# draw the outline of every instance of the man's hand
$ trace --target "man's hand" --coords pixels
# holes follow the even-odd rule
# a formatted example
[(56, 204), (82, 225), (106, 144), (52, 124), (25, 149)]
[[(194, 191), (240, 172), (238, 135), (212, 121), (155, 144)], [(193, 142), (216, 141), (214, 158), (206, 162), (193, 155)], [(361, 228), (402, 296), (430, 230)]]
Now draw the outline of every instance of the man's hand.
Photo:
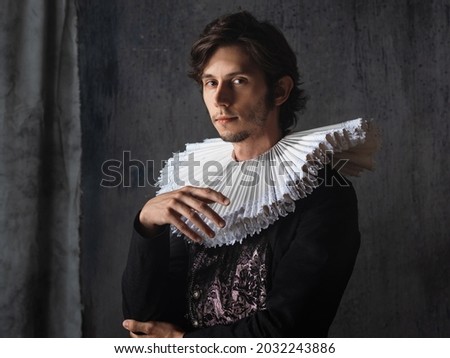
[(184, 333), (181, 329), (171, 323), (154, 321), (142, 322), (129, 319), (124, 321), (123, 322), (123, 327), (129, 331), (131, 338), (182, 338)]
[(225, 221), (207, 204), (216, 203), (224, 205), (229, 205), (229, 199), (219, 192), (209, 188), (200, 188), (188, 186), (177, 190), (159, 195), (153, 198), (146, 203), (140, 213), (139, 220), (149, 234), (156, 232), (158, 226), (166, 224), (171, 224), (178, 228), (179, 231), (192, 240), (198, 242), (203, 239), (183, 221), (182, 217), (186, 218), (209, 237), (213, 239), (215, 232), (200, 218), (199, 213), (203, 214), (207, 218), (220, 228), (225, 226)]

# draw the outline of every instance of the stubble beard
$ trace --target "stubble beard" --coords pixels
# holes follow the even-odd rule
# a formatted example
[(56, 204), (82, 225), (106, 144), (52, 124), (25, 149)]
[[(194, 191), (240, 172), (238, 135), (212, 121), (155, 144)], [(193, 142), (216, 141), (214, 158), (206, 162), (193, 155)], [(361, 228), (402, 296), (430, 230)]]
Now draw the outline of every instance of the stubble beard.
[[(271, 108), (269, 98), (261, 98), (249, 112), (245, 121), (248, 123), (252, 123), (259, 127), (263, 127), (268, 118), (268, 114)], [(231, 133), (221, 134), (220, 137), (223, 141), (232, 143), (236, 143), (241, 142), (249, 138), (253, 131), (245, 130), (236, 133)]]
[(220, 137), (223, 141), (232, 143), (236, 143), (241, 142), (247, 139), (250, 135), (251, 134), (247, 131), (243, 131), (238, 133), (233, 133), (220, 135)]

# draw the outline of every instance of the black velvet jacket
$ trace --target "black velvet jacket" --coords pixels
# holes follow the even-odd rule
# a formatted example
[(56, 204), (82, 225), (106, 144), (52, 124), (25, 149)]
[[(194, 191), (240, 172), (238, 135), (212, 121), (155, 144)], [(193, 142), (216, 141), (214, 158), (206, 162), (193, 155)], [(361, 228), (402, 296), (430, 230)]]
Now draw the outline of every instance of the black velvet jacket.
[[(266, 258), (269, 262), (268, 283), (266, 309), (228, 325), (220, 325), (197, 329), (193, 328), (186, 318), (188, 293), (186, 279), (189, 268), (185, 239), (170, 237), (168, 225), (155, 237), (145, 237), (140, 234), (139, 223), (135, 221), (128, 259), (122, 281), (124, 317), (142, 321), (154, 320), (172, 322), (186, 329), (185, 337), (326, 337), (353, 269), (360, 243), (358, 220), (357, 200), (353, 187), (330, 170), (321, 170), (321, 178), (326, 180), (307, 197), (297, 201), (295, 211), (280, 219), (264, 231), (269, 243)], [(238, 249), (240, 244), (234, 244), (232, 249)]]

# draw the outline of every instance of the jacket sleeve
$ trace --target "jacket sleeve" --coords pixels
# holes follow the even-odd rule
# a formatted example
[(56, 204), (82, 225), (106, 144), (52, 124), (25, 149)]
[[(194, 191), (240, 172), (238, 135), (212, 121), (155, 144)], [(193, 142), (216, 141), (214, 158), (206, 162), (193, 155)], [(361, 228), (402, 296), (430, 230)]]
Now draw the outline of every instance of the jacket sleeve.
[(171, 322), (184, 327), (185, 290), (186, 270), (187, 260), (184, 249), (184, 243), (181, 238), (170, 237), (168, 225), (164, 226), (160, 232), (154, 237), (145, 237), (139, 229), (138, 215), (135, 220), (133, 234), (131, 239), (127, 262), (122, 277), (122, 305), (124, 318), (145, 321), (154, 320)]
[(271, 275), (266, 304), (267, 308), (252, 315), (228, 325), (208, 327), (187, 332), (184, 337), (327, 337), (329, 327), (332, 322), (353, 269), (360, 243), (356, 194), (350, 184), (345, 187), (338, 183), (331, 185), (324, 183), (306, 198), (297, 201), (296, 211), (276, 223), (269, 234), (273, 236), (272, 252)]

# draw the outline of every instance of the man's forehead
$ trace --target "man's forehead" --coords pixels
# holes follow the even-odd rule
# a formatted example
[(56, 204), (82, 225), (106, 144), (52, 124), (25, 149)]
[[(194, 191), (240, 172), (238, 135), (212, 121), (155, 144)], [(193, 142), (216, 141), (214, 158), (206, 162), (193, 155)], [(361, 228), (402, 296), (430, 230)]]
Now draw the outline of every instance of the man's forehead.
[(237, 45), (231, 46), (224, 46), (217, 49), (211, 56), (204, 68), (201, 78), (213, 77), (220, 74), (220, 75), (233, 76), (240, 74), (252, 74), (257, 72), (257, 66), (244, 49)]
[(226, 71), (227, 72), (221, 71), (220, 73), (216, 73), (214, 70), (210, 71), (205, 70), (202, 75), (201, 78), (202, 79), (215, 77), (219, 75), (222, 75), (226, 77), (233, 77), (239, 75), (250, 75), (254, 73), (254, 69), (250, 68), (242, 68), (242, 69)]

